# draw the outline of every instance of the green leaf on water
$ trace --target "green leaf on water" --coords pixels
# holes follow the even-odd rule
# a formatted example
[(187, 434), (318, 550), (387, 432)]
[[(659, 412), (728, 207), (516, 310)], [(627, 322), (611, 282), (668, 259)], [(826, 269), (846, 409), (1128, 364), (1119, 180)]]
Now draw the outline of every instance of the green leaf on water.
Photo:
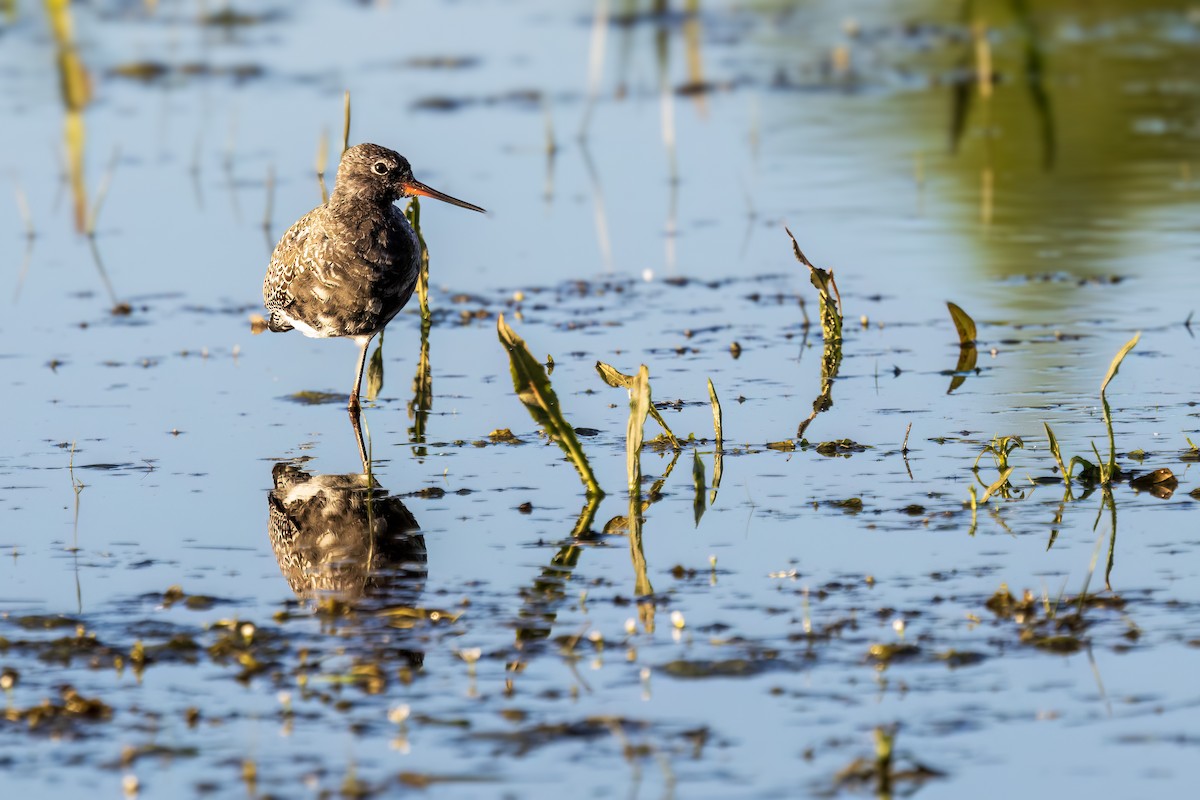
[[(824, 270), (813, 265), (803, 253), (790, 229), (785, 226), (785, 231), (791, 240), (795, 258), (810, 269), (810, 281), (819, 294), (819, 303), (823, 338), (827, 345), (833, 345), (841, 342), (842, 337), (843, 315), (841, 299), (832, 270)], [(837, 354), (836, 361), (840, 362), (840, 344), (836, 349)]]
[(627, 426), (627, 466), (628, 490), (631, 496), (640, 494), (641, 474), (640, 456), (644, 439), (645, 420), (652, 405), (648, 368), (644, 364), (639, 367), (638, 374), (632, 380), (629, 388), (630, 406), (630, 414)]
[(514, 389), (532, 417), (562, 449), (579, 472), (589, 495), (603, 495), (572, 426), (563, 417), (558, 399), (543, 366), (531, 354), (525, 342), (505, 323), (503, 314), (499, 314), (497, 325), (498, 337), (508, 352)]
[(785, 225), (785, 231), (791, 240), (795, 258), (810, 269), (810, 282), (819, 292), (819, 305), (823, 344), (821, 364), (821, 391), (813, 402), (811, 414), (798, 425), (796, 438), (803, 439), (808, 426), (812, 423), (818, 414), (833, 406), (832, 389), (840, 367), (842, 352), (843, 309), (840, 294), (832, 270), (824, 270), (813, 265), (803, 253), (791, 232)]
[(344, 91), (344, 119), (342, 145), (342, 152), (349, 148), (349, 142), (351, 119), (351, 95), (349, 90)]
[[(612, 388), (624, 388), (632, 392), (635, 377), (620, 372), (610, 365), (597, 360), (595, 367), (602, 380)], [(680, 443), (658, 411), (651, 402), (648, 411), (649, 415), (662, 427), (673, 449), (677, 451), (681, 450)]]
[(947, 301), (947, 306), (959, 337), (960, 346), (964, 347), (973, 345), (976, 341), (976, 325), (971, 316), (955, 303)]
[(417, 237), (420, 256), (420, 266), (415, 291), (418, 299), (421, 316), (423, 321), (427, 321), (431, 319), (428, 300), (428, 289), (430, 256), (427, 245), (421, 230), (419, 197), (412, 197), (404, 213)]
[(722, 410), (711, 379), (708, 379), (707, 386), (713, 413), (716, 442), (716, 446), (719, 451), (723, 447), (723, 433)]
[(1137, 332), (1118, 352), (1113, 359), (1102, 383), (1100, 391), (1103, 396), (1109, 383), (1116, 375), (1122, 362), (1127, 355), (1136, 345), (1140, 338), (1140, 332)]
[[(1123, 360), (1139, 341), (1140, 337), (1139, 331), (1121, 348), (1111, 362), (1100, 389), (1100, 395), (1102, 402), (1103, 416), (1109, 440), (1110, 450), (1108, 461), (1101, 465), (1101, 484), (1108, 485), (1117, 473), (1115, 443), (1111, 415), (1111, 410), (1106, 397), (1106, 389), (1110, 382), (1116, 375)], [(1097, 460), (1099, 456), (1097, 451)]]
[(607, 385), (614, 388), (621, 388), (630, 389), (633, 382), (633, 377), (620, 372), (611, 366), (601, 361), (597, 361), (595, 367), (598, 373)]
[(1070, 474), (1063, 460), (1058, 442), (1052, 430), (1048, 424), (1044, 422), (1043, 424), (1046, 431), (1049, 443), (1049, 448), (1059, 468), (1065, 484), (1070, 485)]

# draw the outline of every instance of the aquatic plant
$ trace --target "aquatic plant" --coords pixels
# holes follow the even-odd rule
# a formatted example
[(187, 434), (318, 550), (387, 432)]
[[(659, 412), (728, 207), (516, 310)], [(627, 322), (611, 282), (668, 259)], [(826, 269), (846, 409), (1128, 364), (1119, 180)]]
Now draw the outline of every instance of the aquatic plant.
[(953, 377), (947, 390), (947, 394), (951, 393), (965, 382), (967, 375), (975, 370), (978, 357), (978, 352), (976, 340), (977, 332), (975, 323), (971, 316), (955, 303), (947, 301), (946, 305), (949, 311), (958, 336), (960, 348), (959, 356), (955, 367), (951, 373)]
[(329, 139), (328, 130), (323, 127), (319, 135), (317, 151), (315, 161), (315, 169), (321, 194), (321, 199), (322, 205), (328, 201), (328, 193), (324, 178), (327, 168)]
[(628, 490), (631, 496), (640, 495), (641, 471), (640, 458), (644, 435), (645, 420), (652, 405), (648, 367), (642, 364), (629, 389), (630, 416), (627, 424), (626, 443)]
[(979, 480), (979, 462), (984, 455), (992, 455), (996, 467), (1000, 474), (1000, 478), (991, 485), (985, 485), (985, 492), (980, 502), (986, 502), (991, 495), (998, 493), (1008, 500), (1013, 489), (1008, 480), (1015, 469), (1009, 466), (1008, 457), (1015, 449), (1024, 448), (1023, 441), (1019, 436), (1001, 436), (997, 435), (982, 450), (977, 457), (972, 468)]
[[(1109, 442), (1109, 456), (1107, 461), (1100, 465), (1099, 477), (1101, 485), (1109, 485), (1114, 477), (1119, 471), (1116, 464), (1115, 440), (1112, 423), (1111, 410), (1106, 395), (1106, 390), (1110, 382), (1116, 375), (1123, 360), (1136, 345), (1141, 337), (1139, 331), (1120, 349), (1111, 362), (1100, 389), (1100, 397), (1102, 404), (1104, 420)], [(1093, 443), (1093, 449), (1099, 461), (1099, 455)]]
[(803, 253), (790, 229), (784, 227), (792, 243), (794, 258), (809, 268), (812, 285), (818, 290), (820, 319), (823, 339), (823, 348), (821, 366), (821, 390), (812, 405), (813, 411), (798, 427), (796, 438), (803, 440), (805, 431), (818, 414), (833, 406), (832, 387), (839, 371), (842, 358), (842, 343), (843, 311), (840, 295), (832, 270), (827, 271), (812, 264)]
[(972, 469), (977, 472), (979, 468), (979, 462), (984, 455), (991, 454), (999, 471), (1009, 471), (1008, 456), (1016, 449), (1024, 449), (1023, 440), (1018, 436), (1002, 436), (996, 435), (977, 457)]
[(430, 310), (428, 300), (429, 266), (430, 259), (428, 247), (421, 230), (420, 219), (420, 203), (418, 197), (412, 197), (404, 213), (417, 237), (420, 256), (420, 267), (415, 292), (418, 298), (422, 321), (430, 320)]
[(976, 342), (977, 330), (976, 325), (972, 317), (959, 306), (953, 302), (947, 301), (947, 306), (956, 329), (961, 347), (974, 346)]
[(1100, 390), (1103, 417), (1109, 444), (1109, 452), (1107, 460), (1103, 459), (1093, 442), (1092, 448), (1096, 458), (1096, 464), (1076, 454), (1065, 466), (1057, 439), (1048, 423), (1043, 423), (1047, 436), (1051, 452), (1054, 457), (1066, 484), (1070, 484), (1076, 464), (1082, 466), (1079, 475), (1080, 480), (1108, 487), (1120, 473), (1116, 461), (1115, 438), (1112, 422), (1111, 408), (1107, 400), (1106, 391), (1109, 384), (1116, 375), (1123, 360), (1136, 345), (1140, 339), (1139, 331), (1120, 349), (1114, 357), (1102, 382)]
[(508, 352), (514, 389), (531, 416), (562, 449), (579, 473), (589, 495), (604, 495), (597, 481), (573, 429), (563, 417), (559, 402), (544, 368), (531, 354), (524, 340), (510, 328), (500, 313), (497, 322), (498, 337)]
[[(614, 388), (623, 388), (632, 393), (636, 377), (622, 373), (607, 363), (597, 361), (595, 367), (597, 372), (606, 384)], [(653, 404), (652, 402), (648, 408), (648, 413), (662, 428), (672, 448), (677, 451), (682, 447), (679, 441)]]
[(709, 502), (710, 507), (715, 502), (723, 470), (723, 454), (724, 456), (722, 410), (712, 381), (708, 378), (707, 386), (713, 413), (715, 437), (713, 474)]

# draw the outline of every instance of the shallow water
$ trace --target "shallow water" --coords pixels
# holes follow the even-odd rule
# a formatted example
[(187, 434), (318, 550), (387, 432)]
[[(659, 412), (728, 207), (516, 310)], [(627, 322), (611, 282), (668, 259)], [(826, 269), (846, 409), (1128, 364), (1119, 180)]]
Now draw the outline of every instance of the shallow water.
[[(897, 725), (895, 792), (926, 796), (1178, 792), (1193, 784), (1200, 627), (1194, 466), (1200, 361), (1189, 321), (1196, 302), (1196, 15), (1180, 2), (1140, 9), (1060, 3), (1033, 16), (1033, 35), (1003, 7), (983, 9), (998, 78), (987, 101), (970, 81), (971, 31), (938, 4), (702, 5), (701, 14), (609, 20), (596, 96), (588, 111), (593, 4), (460, 2), (246, 7), (250, 25), (202, 25), (193, 3), (72, 5), (75, 50), (92, 87), (73, 115), (57, 83), (66, 59), (41, 8), (21, 2), (0, 33), (1, 164), (30, 210), (0, 216), (13, 300), (0, 322), (0, 397), (9, 418), (0, 459), (0, 668), (13, 669), (0, 786), (28, 797), (75, 797), (85, 785), (157, 795), (393, 795), (417, 785), (438, 796), (551, 796), (569, 779), (587, 796), (789, 796), (886, 790), (842, 772), (856, 759), (873, 759), (875, 729)], [(383, 393), (365, 412), (375, 480), (420, 523), (426, 555), (404, 551), (402, 578), (350, 569), (340, 603), (297, 599), (272, 549), (268, 497), (279, 461), (325, 477), (358, 473), (357, 443), (342, 407), (352, 373), (353, 345), (249, 332), (270, 247), (285, 226), (320, 200), (313, 159), (323, 128), (339, 151), (343, 90), (353, 96), (352, 138), (396, 146), (427, 183), (490, 209), (487, 218), (426, 202), (421, 220), (432, 254), (432, 406), (419, 437), (409, 410), (421, 323), (412, 308), (388, 328)], [(583, 537), (574, 536), (586, 498), (575, 472), (520, 406), (495, 329), (501, 312), (538, 357), (553, 355), (552, 382), (606, 495)], [(655, 496), (673, 454), (646, 449), (642, 531), (630, 530), (625, 461), (626, 396), (595, 375), (597, 359), (630, 373), (645, 362), (663, 418), (688, 445)], [(1066, 457), (1108, 451), (1098, 389), (1113, 356), (1139, 330), (1142, 336), (1108, 389), (1121, 468), (1136, 475), (1169, 467), (1179, 484), (1166, 499), (1119, 481), (1110, 492), (1076, 483), (1065, 499), (1042, 424), (1051, 424)], [(844, 355), (828, 407), (797, 437), (822, 389), (822, 345), (815, 294), (782, 226), (787, 223), (814, 264), (835, 270), (846, 312)], [(960, 351), (945, 300), (965, 307), (979, 324), (978, 369), (948, 393)], [(1009, 495), (969, 508), (999, 474), (982, 448), (998, 435), (1020, 435)], [(112, 709), (31, 721), (28, 712), (65, 683)], [(716, 499), (709, 378), (723, 402), (725, 452)], [(116, 74), (136, 61), (165, 67), (148, 82)], [(825, 456), (814, 446), (845, 438), (866, 448)], [(332, 393), (329, 403), (297, 403), (298, 392)], [(1030, 52), (1046, 65), (1040, 81), (1027, 78)], [(94, 240), (75, 230), (93, 212)], [(696, 457), (705, 511), (697, 521)], [(491, 441), (505, 427), (524, 444)]]

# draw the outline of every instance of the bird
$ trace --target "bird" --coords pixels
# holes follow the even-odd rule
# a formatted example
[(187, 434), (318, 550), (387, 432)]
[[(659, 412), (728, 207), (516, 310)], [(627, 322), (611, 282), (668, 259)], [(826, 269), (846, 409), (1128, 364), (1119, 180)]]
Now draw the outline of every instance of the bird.
[(393, 602), (416, 601), (427, 574), (427, 550), (419, 524), (403, 502), (383, 489), (371, 474), (314, 475), (289, 462), (278, 462), (272, 468), (273, 489), (268, 493), (268, 534), (282, 573), (296, 596), (304, 601), (329, 597), (351, 605), (372, 598)]
[(263, 283), (263, 300), (269, 315), (267, 328), (275, 333), (295, 329), (312, 338), (344, 337), (353, 339), (359, 347), (356, 376), (347, 406), (352, 416), (357, 416), (360, 409), (359, 392), (369, 343), (406, 304), (415, 289), (422, 259), (417, 235), (395, 202), (404, 197), (425, 196), (484, 214), (485, 209), (434, 189), (415, 179), (409, 161), (397, 152), (377, 144), (363, 143), (346, 149), (340, 158), (334, 190), (326, 202), (300, 218), (285, 232), (274, 249)]

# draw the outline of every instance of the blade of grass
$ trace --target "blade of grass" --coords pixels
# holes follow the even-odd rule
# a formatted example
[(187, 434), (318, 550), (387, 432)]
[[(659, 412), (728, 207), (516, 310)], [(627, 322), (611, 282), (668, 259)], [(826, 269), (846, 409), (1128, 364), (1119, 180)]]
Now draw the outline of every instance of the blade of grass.
[(342, 152), (349, 148), (349, 142), (351, 119), (351, 94), (349, 90), (344, 91), (344, 122), (342, 144)]
[(1124, 359), (1140, 340), (1140, 332), (1137, 332), (1118, 352), (1113, 359), (1102, 383), (1100, 391), (1103, 397), (1109, 383), (1117, 374), (1120, 366)]
[(1071, 477), (1062, 458), (1060, 448), (1056, 438), (1048, 423), (1043, 423), (1049, 442), (1049, 448), (1059, 468), (1065, 484), (1069, 487)]
[(421, 231), (420, 216), (420, 205), (418, 197), (413, 197), (405, 211), (405, 215), (417, 236), (420, 253), (420, 267), (415, 292), (418, 298), (422, 320), (430, 320), (430, 313), (428, 299), (429, 265), (430, 257), (426, 242)]
[(1117, 472), (1115, 445), (1115, 438), (1112, 425), (1111, 410), (1106, 397), (1106, 390), (1110, 382), (1116, 375), (1123, 360), (1140, 339), (1140, 332), (1138, 332), (1118, 352), (1112, 361), (1101, 386), (1100, 394), (1102, 402), (1103, 415), (1110, 446), (1109, 458), (1103, 469), (1102, 481), (1105, 485), (1109, 484)]
[(1015, 468), (1011, 467), (1002, 472), (998, 480), (989, 486), (988, 486), (979, 502), (986, 503), (989, 498), (1003, 487), (1008, 481)]
[(709, 506), (714, 505), (720, 483), (723, 470), (723, 431), (722, 410), (711, 379), (709, 379), (707, 384), (714, 417), (714, 424), (716, 440), (714, 454), (714, 462), (712, 484), (709, 499)]
[(798, 425), (796, 438), (802, 440), (808, 427), (819, 414), (833, 406), (832, 389), (839, 370), (842, 357), (842, 334), (843, 324), (842, 303), (833, 272), (815, 267), (803, 253), (791, 231), (785, 225), (785, 231), (791, 240), (795, 258), (810, 269), (810, 281), (818, 291), (823, 343), (821, 367), (821, 391), (813, 402), (811, 414)]
[(497, 320), (498, 337), (508, 352), (514, 389), (532, 417), (561, 448), (577, 469), (589, 495), (603, 495), (575, 433), (562, 414), (559, 402), (544, 368), (531, 354), (525, 342), (505, 322), (502, 313)]
[[(624, 388), (631, 391), (635, 377), (623, 374), (605, 362), (596, 361), (596, 370), (605, 383), (614, 388)], [(674, 450), (679, 451), (682, 447), (680, 443), (658, 411), (651, 402), (649, 409), (649, 416), (655, 420), (663, 429)]]
[(956, 329), (961, 347), (975, 345), (977, 333), (976, 325), (971, 316), (955, 303), (947, 301), (946, 304)]
[(825, 270), (817, 267), (804, 255), (791, 231), (785, 225), (785, 231), (791, 240), (795, 258), (810, 269), (810, 282), (819, 291), (820, 311), (823, 337), (827, 343), (840, 342), (842, 337), (843, 312), (841, 299), (832, 270)]
[(723, 446), (723, 437), (722, 410), (711, 379), (707, 379), (707, 386), (713, 413), (716, 442), (716, 447), (719, 451)]
[(328, 158), (329, 135), (327, 129), (323, 127), (319, 137), (318, 146), (315, 163), (315, 169), (321, 193), (322, 205), (328, 201), (328, 195), (325, 180), (325, 176), (327, 168)]
[(643, 363), (632, 383), (629, 393), (630, 399), (630, 414), (627, 426), (627, 435), (626, 439), (628, 490), (631, 495), (640, 494), (641, 474), (640, 456), (643, 442), (645, 421), (651, 404), (651, 395), (648, 368)]

